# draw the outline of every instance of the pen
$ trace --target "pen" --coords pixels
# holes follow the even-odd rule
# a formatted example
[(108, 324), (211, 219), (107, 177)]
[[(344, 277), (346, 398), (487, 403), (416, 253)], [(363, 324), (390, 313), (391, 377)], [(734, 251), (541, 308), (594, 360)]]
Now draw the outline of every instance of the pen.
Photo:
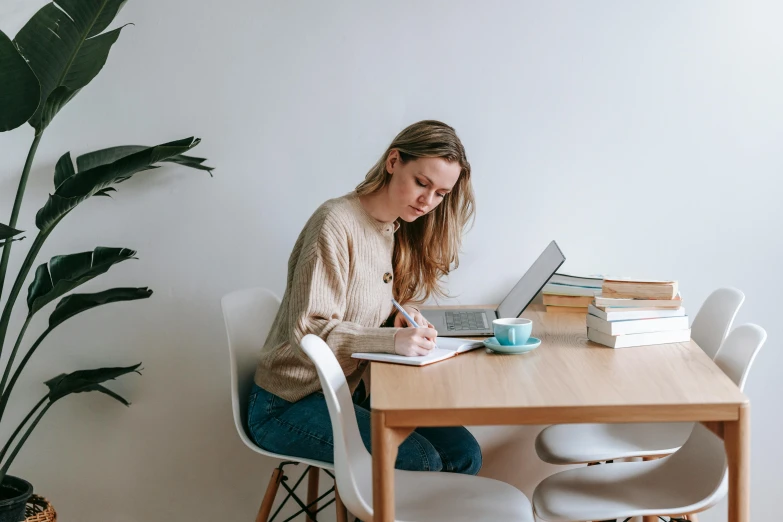
[(419, 328), (419, 326), (412, 318), (401, 306), (394, 298), (392, 298), (392, 302), (395, 307), (402, 313), (405, 318), (413, 327), (418, 328)]

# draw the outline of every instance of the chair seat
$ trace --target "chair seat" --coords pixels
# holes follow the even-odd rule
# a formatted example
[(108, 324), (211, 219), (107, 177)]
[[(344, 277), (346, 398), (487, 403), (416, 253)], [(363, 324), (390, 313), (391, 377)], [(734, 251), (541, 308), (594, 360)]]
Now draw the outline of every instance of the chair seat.
[(248, 446), (254, 451), (260, 454), (284, 461), (290, 461), (312, 466), (331, 471), (334, 471), (334, 464), (332, 463), (291, 456), (287, 455), (279, 454), (264, 450), (260, 448), (251, 442)]
[(642, 462), (614, 463), (606, 465), (577, 468), (558, 473), (547, 478), (538, 485), (533, 496), (534, 511), (538, 519), (550, 522), (569, 522), (591, 520), (624, 519), (628, 517), (651, 515), (674, 515), (698, 512), (709, 507), (715, 499), (724, 496), (727, 486), (726, 479), (717, 490), (711, 490), (711, 481), (698, 476), (703, 473), (693, 463), (680, 462), (673, 466), (668, 462), (672, 457), (662, 459)]
[(291, 461), (332, 471), (334, 471), (334, 464), (332, 463), (280, 454), (265, 450), (261, 448), (253, 442), (248, 434), (241, 426), (238, 421), (236, 425), (240, 438), (245, 445), (252, 450), (257, 453), (270, 457), (285, 461)]
[[(532, 507), (527, 497), (516, 488), (506, 483), (488, 478), (441, 472), (414, 472), (395, 470), (395, 519), (399, 522), (477, 522), (481, 521), (494, 522), (534, 522)], [(372, 483), (367, 481), (360, 487), (367, 499), (372, 499)]]
[(536, 439), (535, 447), (538, 455), (545, 462), (561, 465), (597, 462), (616, 459), (670, 454), (678, 450), (686, 441), (692, 432), (693, 422), (685, 423), (639, 423), (617, 424), (574, 424), (556, 425), (545, 428)]

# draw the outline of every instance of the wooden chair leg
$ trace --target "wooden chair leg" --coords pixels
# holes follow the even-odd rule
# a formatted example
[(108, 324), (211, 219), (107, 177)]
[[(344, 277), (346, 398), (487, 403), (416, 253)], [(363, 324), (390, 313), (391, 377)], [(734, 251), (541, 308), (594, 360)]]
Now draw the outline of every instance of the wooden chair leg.
[(256, 518), (256, 522), (267, 522), (281, 481), (283, 475), (280, 469), (276, 468), (273, 472), (269, 482), (263, 499)]
[[(317, 504), (312, 504), (318, 497), (320, 468), (315, 467), (310, 467), (308, 474), (308, 483), (307, 504), (313, 512), (317, 510)], [(312, 518), (309, 515), (306, 520), (309, 522), (314, 522)]]
[(339, 492), (335, 484), (334, 494), (335, 496), (336, 518), (336, 522), (348, 522), (348, 516), (346, 507), (344, 506), (340, 497)]

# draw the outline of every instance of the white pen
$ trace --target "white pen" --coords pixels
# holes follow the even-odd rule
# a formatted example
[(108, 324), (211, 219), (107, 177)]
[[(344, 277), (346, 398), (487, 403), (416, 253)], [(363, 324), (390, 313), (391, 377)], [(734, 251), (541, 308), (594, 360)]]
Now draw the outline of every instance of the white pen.
[(395, 307), (401, 312), (406, 319), (413, 327), (418, 328), (419, 328), (419, 326), (412, 318), (401, 306), (394, 298), (392, 298), (392, 302)]

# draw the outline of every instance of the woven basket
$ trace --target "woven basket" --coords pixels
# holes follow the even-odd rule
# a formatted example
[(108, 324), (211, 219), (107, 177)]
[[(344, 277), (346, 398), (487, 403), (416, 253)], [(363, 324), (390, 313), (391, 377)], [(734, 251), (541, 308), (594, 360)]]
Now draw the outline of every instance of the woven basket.
[(28, 500), (25, 509), (25, 517), (24, 522), (55, 522), (57, 518), (56, 512), (48, 500), (43, 497), (33, 494)]

